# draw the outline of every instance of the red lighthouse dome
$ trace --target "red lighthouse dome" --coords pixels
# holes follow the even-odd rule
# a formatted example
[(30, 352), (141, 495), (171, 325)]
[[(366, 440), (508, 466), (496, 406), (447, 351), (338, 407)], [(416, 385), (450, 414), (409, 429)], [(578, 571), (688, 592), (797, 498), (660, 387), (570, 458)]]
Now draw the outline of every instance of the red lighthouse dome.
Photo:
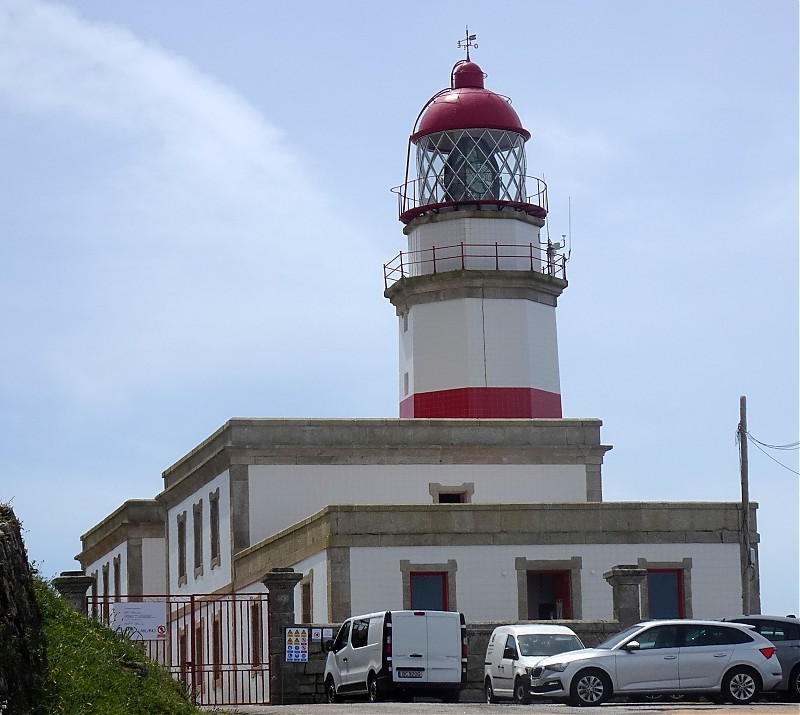
[(448, 210), (468, 209), (520, 211), (543, 220), (547, 213), (547, 196), (544, 181), (527, 176), (524, 144), (531, 135), (522, 125), (508, 98), (484, 88), (484, 71), (468, 58), (457, 63), (451, 72), (450, 87), (437, 93), (425, 104), (416, 121), (409, 142), (405, 183), (394, 189), (400, 200), (400, 220), (406, 224), (421, 216)]
[(455, 66), (451, 78), (451, 88), (436, 95), (423, 111), (415, 131), (411, 138), (415, 144), (420, 137), (437, 132), (461, 129), (483, 128), (512, 131), (522, 135), (526, 140), (530, 138), (530, 133), (524, 129), (517, 114), (506, 97), (484, 88), (484, 73), (476, 63), (469, 61), (462, 61)]

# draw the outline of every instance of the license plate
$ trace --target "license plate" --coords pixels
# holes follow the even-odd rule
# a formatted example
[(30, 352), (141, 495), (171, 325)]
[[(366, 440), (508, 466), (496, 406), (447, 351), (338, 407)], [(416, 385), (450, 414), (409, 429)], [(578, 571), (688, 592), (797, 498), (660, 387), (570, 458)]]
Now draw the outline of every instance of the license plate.
[(397, 676), (400, 678), (422, 678), (422, 670), (415, 670), (397, 669)]

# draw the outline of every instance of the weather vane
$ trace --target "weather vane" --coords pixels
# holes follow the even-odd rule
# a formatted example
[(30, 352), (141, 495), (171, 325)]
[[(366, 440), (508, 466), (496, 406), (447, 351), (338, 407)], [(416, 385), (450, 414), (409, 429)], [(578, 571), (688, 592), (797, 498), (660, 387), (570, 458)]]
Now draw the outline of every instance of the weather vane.
[(470, 62), (470, 47), (478, 48), (478, 44), (474, 41), (476, 38), (476, 34), (469, 35), (468, 25), (466, 28), (466, 35), (465, 39), (457, 41), (457, 47), (460, 49), (466, 49), (466, 60)]

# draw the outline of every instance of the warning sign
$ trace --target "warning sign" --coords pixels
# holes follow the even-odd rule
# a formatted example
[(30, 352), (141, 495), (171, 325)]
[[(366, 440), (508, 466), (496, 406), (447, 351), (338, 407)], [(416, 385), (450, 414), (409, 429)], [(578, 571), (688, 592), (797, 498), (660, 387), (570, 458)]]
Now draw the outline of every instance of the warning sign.
[(308, 657), (309, 629), (306, 627), (295, 627), (286, 628), (286, 662), (308, 662)]
[(166, 610), (164, 602), (117, 602), (111, 604), (110, 626), (116, 631), (134, 640), (166, 640), (167, 633), (166, 622)]

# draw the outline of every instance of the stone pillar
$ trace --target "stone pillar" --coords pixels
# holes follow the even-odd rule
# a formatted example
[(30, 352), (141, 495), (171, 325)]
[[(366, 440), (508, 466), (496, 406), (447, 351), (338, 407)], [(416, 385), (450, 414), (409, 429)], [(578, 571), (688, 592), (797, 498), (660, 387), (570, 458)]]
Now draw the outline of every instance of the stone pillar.
[(261, 581), (269, 591), (269, 605), (268, 640), (270, 661), (270, 700), (273, 705), (291, 704), (298, 701), (299, 690), (297, 678), (292, 677), (285, 661), (285, 628), (295, 625), (294, 598), (294, 587), (304, 577), (290, 568), (276, 568), (267, 573)]
[(95, 581), (95, 577), (85, 575), (83, 571), (63, 571), (59, 576), (53, 579), (52, 583), (54, 587), (65, 600), (67, 600), (73, 608), (83, 615), (88, 615), (87, 606), (86, 593)]
[(613, 616), (619, 623), (622, 629), (641, 621), (641, 613), (640, 587), (646, 576), (647, 571), (634, 565), (616, 565), (610, 571), (603, 574), (604, 579), (612, 586)]

